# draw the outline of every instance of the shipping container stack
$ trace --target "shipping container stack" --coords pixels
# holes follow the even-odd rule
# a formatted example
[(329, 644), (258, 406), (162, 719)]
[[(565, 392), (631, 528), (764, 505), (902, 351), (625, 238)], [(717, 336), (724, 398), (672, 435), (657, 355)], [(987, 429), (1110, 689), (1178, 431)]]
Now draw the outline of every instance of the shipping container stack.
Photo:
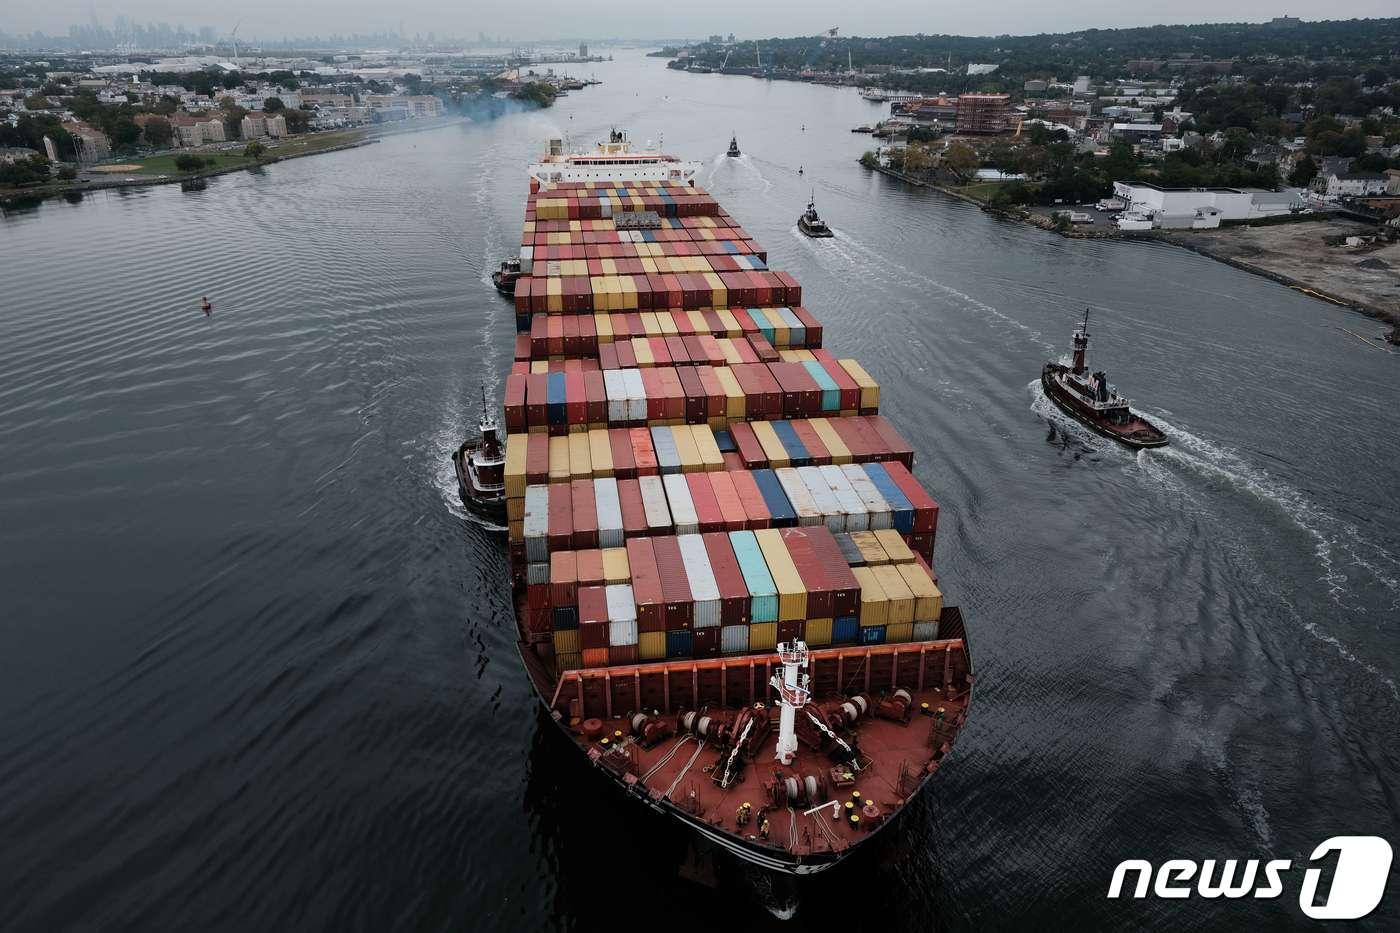
[(522, 636), (553, 655), (558, 670), (772, 652), (779, 642), (800, 638), (815, 647), (937, 640), (942, 598), (932, 566), (939, 506), (913, 475), (913, 448), (880, 412), (880, 385), (860, 363), (825, 350), (822, 325), (802, 304), (802, 289), (790, 275), (767, 268), (766, 252), (703, 190), (677, 183), (568, 183), (530, 194), (515, 299), (518, 329), (514, 362), (505, 384), (506, 490), (512, 572), (520, 593)]

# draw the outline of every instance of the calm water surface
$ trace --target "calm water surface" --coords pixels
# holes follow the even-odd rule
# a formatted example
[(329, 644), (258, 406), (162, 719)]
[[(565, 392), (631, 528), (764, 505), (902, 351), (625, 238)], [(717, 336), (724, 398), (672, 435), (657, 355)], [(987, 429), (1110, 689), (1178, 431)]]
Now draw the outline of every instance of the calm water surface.
[[(1112, 866), (1129, 857), (1305, 858), (1323, 838), (1349, 832), (1400, 837), (1400, 512), (1395, 509), (1399, 361), (1338, 331), (1378, 329), (1279, 286), (1172, 247), (1064, 240), (862, 171), (854, 161), (870, 140), (847, 131), (881, 112), (850, 91), (667, 72), (661, 61), (630, 54), (595, 68), (604, 85), (568, 96), (554, 108), (217, 178), (198, 194), (169, 188), (103, 193), (2, 216), (0, 554), (4, 600), (0, 687), (0, 925), (7, 929), (623, 929), (663, 914), (676, 929), (754, 928), (980, 929), (1092, 924), (1122, 929), (1302, 925), (1295, 877), (1280, 901), (1105, 901)], [(717, 895), (676, 878), (686, 839), (613, 797), (540, 720), (514, 654), (502, 548), (460, 513), (447, 457), (475, 420), (479, 382), (496, 392), (511, 355), (512, 311), (488, 286), (489, 268), (516, 244), (526, 191), (523, 166), (551, 134), (590, 143), (615, 124), (708, 164), (702, 183), (800, 280), (834, 350), (861, 358), (885, 385), (885, 409), (917, 444), (919, 475), (943, 505), (937, 561), (947, 592), (968, 614), (981, 687), (956, 754), (887, 846), (794, 893), (738, 871)], [(1034, 385), (1043, 360), (1063, 354), (1083, 307), (1094, 308), (1092, 359), (1171, 432), (1171, 448), (1137, 455), (1086, 434), (1047, 407)], [(797, 235), (794, 221), (811, 191), (839, 236), (818, 243)], [(1371, 921), (1400, 923), (1400, 884)], [(797, 898), (797, 918), (782, 925), (768, 911)], [(734, 131), (745, 157), (721, 156)]]

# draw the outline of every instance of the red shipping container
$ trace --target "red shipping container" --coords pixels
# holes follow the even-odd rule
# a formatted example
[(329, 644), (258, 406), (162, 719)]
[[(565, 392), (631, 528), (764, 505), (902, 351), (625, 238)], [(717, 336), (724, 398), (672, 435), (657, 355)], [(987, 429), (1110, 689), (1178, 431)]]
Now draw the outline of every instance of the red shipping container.
[(695, 472), (684, 475), (696, 513), (700, 532), (720, 531), (724, 529), (724, 519), (707, 472)]
[(671, 365), (678, 366), (688, 364), (691, 360), (683, 339), (678, 336), (668, 336), (663, 338)]
[(528, 633), (532, 638), (543, 636), (548, 637), (553, 632), (553, 623), (552, 610), (548, 608), (526, 608), (526, 622)]
[(791, 307), (801, 304), (802, 298), (801, 286), (793, 276), (786, 272), (779, 271), (775, 273), (785, 289), (783, 303)]
[(664, 338), (660, 336), (652, 336), (645, 338), (654, 361), (655, 366), (667, 366), (672, 364), (671, 355)]
[(566, 372), (565, 377), (566, 423), (570, 425), (582, 425), (588, 422), (587, 408), (587, 400), (584, 383), (583, 372)]
[(617, 355), (617, 344), (612, 342), (608, 342), (599, 345), (598, 350), (598, 358), (600, 369), (605, 370), (620, 368)]
[(822, 359), (817, 361), (820, 366), (837, 385), (839, 394), (840, 411), (851, 412), (858, 410), (860, 397), (860, 387), (845, 369), (835, 362)]
[(587, 422), (591, 425), (601, 425), (607, 423), (607, 403), (605, 379), (601, 371), (594, 370), (583, 373), (585, 393)]
[(831, 464), (831, 454), (809, 421), (805, 419), (799, 419), (789, 422), (794, 433), (808, 451), (812, 464), (817, 465)]
[[(568, 356), (581, 356), (582, 348), (580, 336), (579, 317), (575, 314), (567, 314), (562, 317), (562, 352)], [(569, 311), (576, 310), (570, 307)]]
[(936, 502), (902, 463), (897, 460), (883, 464), (888, 474), (914, 508), (913, 535), (935, 535), (939, 508)]
[(550, 557), (549, 583), (550, 591), (550, 605), (555, 608), (574, 606), (577, 601), (577, 571), (576, 552), (569, 550), (551, 552)]
[(747, 515), (733, 482), (727, 470), (720, 470), (696, 474), (705, 477), (710, 484), (712, 493), (720, 512), (723, 531), (744, 530), (747, 526)]
[(527, 484), (543, 484), (548, 482), (549, 464), (549, 456), (548, 452), (549, 440), (548, 436), (542, 433), (533, 433), (526, 436), (526, 478)]
[(684, 421), (686, 414), (686, 394), (675, 368), (667, 367), (659, 370), (663, 400), (663, 417), (667, 420)]
[(526, 394), (527, 376), (513, 374), (506, 377), (504, 392), (504, 413), (507, 433), (522, 433), (527, 429), (526, 410)]
[(701, 390), (705, 400), (705, 420), (713, 418), (724, 418), (726, 411), (727, 396), (712, 366), (701, 366), (696, 368), (696, 373), (701, 385)]
[(830, 536), (830, 532), (823, 526), (782, 528), (780, 532), (783, 542), (807, 592), (807, 616), (814, 618), (833, 618), (831, 588), (827, 582), (822, 563), (808, 540), (812, 537), (823, 535)]
[(651, 537), (636, 537), (626, 539), (625, 545), (628, 556), (634, 598), (637, 608), (639, 632), (660, 632), (666, 630), (664, 611), (665, 603)]
[[(731, 307), (730, 310), (732, 315), (741, 328), (741, 335), (730, 335), (733, 337), (744, 336), (754, 333), (758, 333), (759, 329), (748, 312), (745, 307)], [(741, 273), (747, 279), (749, 273)], [(746, 306), (754, 302), (745, 302)]]
[(644, 427), (628, 429), (631, 442), (633, 458), (638, 476), (659, 474), (658, 464), (653, 446), (649, 429)]
[(750, 619), (751, 599), (727, 533), (708, 533), (702, 536), (720, 597), (721, 615), (721, 625), (749, 624)]
[(678, 541), (675, 535), (664, 535), (651, 538), (655, 562), (659, 576), (664, 602), (663, 615), (666, 631), (692, 629), (693, 613), (693, 602)]
[(903, 463), (907, 469), (912, 470), (914, 461), (913, 448), (887, 418), (881, 415), (867, 416), (865, 420), (885, 442), (893, 458)]
[(804, 638), (805, 624), (803, 620), (778, 621), (777, 636), (779, 644)]
[(751, 473), (746, 470), (730, 471), (730, 476), (747, 515), (747, 529), (754, 530), (770, 527), (771, 515), (767, 507), (766, 502)]
[(768, 365), (769, 371), (782, 389), (783, 394), (782, 415), (788, 418), (801, 418), (821, 416), (821, 388), (801, 363), (775, 362)]
[(831, 592), (833, 617), (842, 617), (857, 614), (859, 605), (859, 585), (834, 538), (829, 535), (814, 535), (810, 540), (814, 550), (821, 561)]
[(693, 629), (692, 656), (696, 658), (713, 657), (718, 656), (720, 652), (720, 626), (709, 626)]
[(665, 391), (660, 370), (654, 367), (649, 367), (639, 370), (647, 400), (646, 404), (647, 420), (651, 423), (658, 423), (667, 417), (664, 412), (666, 407)]
[(684, 417), (688, 424), (704, 424), (708, 417), (706, 392), (695, 367), (686, 366), (675, 369), (684, 395)]
[(635, 478), (637, 474), (629, 430), (624, 428), (610, 428), (608, 432), (609, 443), (614, 475), (618, 480)]
[[(805, 347), (813, 349), (820, 348), (822, 344), (823, 325), (804, 307), (799, 305), (790, 307), (792, 312), (804, 326), (805, 334)], [(792, 287), (790, 284), (789, 289), (789, 298), (791, 303)]]
[(602, 551), (595, 547), (577, 551), (576, 558), (577, 578), (580, 586), (600, 586), (604, 584), (605, 579), (603, 567)]
[(618, 480), (618, 491), (623, 528), (624, 539), (648, 534), (649, 527), (638, 481), (634, 479)]
[(725, 358), (716, 338), (710, 335), (700, 335), (696, 338), (701, 351), (701, 357), (705, 363), (711, 366), (725, 365)]
[(675, 312), (668, 312), (677, 335), (683, 339), (688, 336), (693, 336), (695, 333), (695, 327), (688, 314)]
[(576, 549), (583, 548), (596, 548), (598, 544), (598, 523), (593, 483), (592, 479), (574, 479), (569, 484), (571, 490), (573, 535), (571, 546)]
[(516, 362), (530, 359), (531, 351), (529, 334), (517, 333), (515, 338), (513, 358)]
[(552, 551), (570, 549), (573, 531), (572, 498), (570, 486), (565, 483), (550, 484), (547, 526), (548, 548)]
[(872, 446), (871, 439), (860, 429), (858, 417), (828, 418), (828, 422), (848, 448), (855, 462), (870, 462), (884, 458)]
[(771, 363), (779, 361), (781, 357), (768, 340), (760, 333), (750, 334), (745, 338), (760, 362)]
[(623, 646), (608, 646), (608, 663), (611, 667), (633, 665), (638, 664), (639, 650), (636, 644)]
[(751, 470), (766, 468), (768, 464), (767, 456), (748, 422), (735, 422), (730, 427), (730, 433), (746, 468)]
[(617, 359), (617, 368), (636, 368), (637, 364), (636, 355), (630, 340), (615, 343)]
[(552, 600), (552, 588), (549, 583), (529, 584), (526, 589), (527, 607), (532, 610), (550, 609)]
[(532, 309), (532, 292), (533, 278), (529, 276), (523, 276), (517, 279), (514, 295), (515, 310), (519, 314), (528, 314)]
[(526, 406), (527, 424), (533, 426), (543, 426), (548, 424), (547, 414), (548, 378), (544, 373), (527, 375)]

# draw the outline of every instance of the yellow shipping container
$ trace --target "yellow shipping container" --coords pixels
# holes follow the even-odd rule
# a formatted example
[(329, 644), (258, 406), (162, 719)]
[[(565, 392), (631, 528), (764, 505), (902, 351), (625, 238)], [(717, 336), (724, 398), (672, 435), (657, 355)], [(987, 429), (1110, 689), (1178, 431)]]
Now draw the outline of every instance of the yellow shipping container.
[(859, 623), (862, 627), (884, 625), (888, 619), (888, 600), (873, 572), (873, 568), (863, 567), (853, 567), (852, 573), (860, 587)]
[(719, 308), (728, 306), (727, 291), (722, 279), (715, 272), (705, 272), (703, 276), (712, 293), (712, 307)]
[(674, 317), (677, 311), (659, 311), (656, 316), (661, 336), (677, 336), (680, 332)]
[(855, 359), (839, 359), (838, 363), (847, 372), (860, 388), (860, 405), (862, 409), (873, 408), (878, 408), (880, 401), (880, 386)]
[(639, 659), (645, 661), (665, 659), (666, 653), (666, 634), (662, 632), (644, 632), (639, 634), (638, 643), (638, 651)]
[(638, 290), (636, 281), (633, 276), (624, 276), (620, 279), (622, 287), (622, 308), (629, 311), (638, 309)]
[(712, 329), (702, 313), (696, 310), (691, 310), (686, 312), (687, 318), (690, 323), (691, 329), (698, 335), (707, 335), (711, 334)]
[(784, 446), (769, 421), (752, 421), (750, 425), (755, 436), (763, 449), (771, 468), (777, 468), (789, 466), (790, 462)]
[(533, 360), (530, 364), (530, 370), (531, 374), (548, 374), (548, 361), (544, 360)]
[(613, 473), (610, 439), (606, 428), (590, 428), (587, 434), (589, 447), (589, 456), (591, 467), (591, 474), (593, 478), (611, 477)]
[(555, 277), (546, 278), (547, 286), (547, 311), (551, 313), (562, 313), (563, 309), (562, 286), (562, 279)]
[(526, 478), (526, 460), (527, 438), (525, 434), (507, 435), (506, 453), (504, 471), (505, 490), (507, 498), (519, 498), (525, 496)]
[(704, 471), (718, 471), (724, 468), (723, 455), (719, 449), (712, 430), (706, 425), (692, 425), (691, 429)]
[(818, 647), (831, 645), (833, 621), (831, 618), (820, 618), (818, 619), (808, 619), (805, 625), (804, 639), (809, 646)]
[(915, 598), (914, 622), (929, 622), (938, 621), (942, 607), (942, 593), (921, 565), (915, 562), (895, 565)]
[(586, 432), (570, 433), (567, 437), (569, 448), (569, 473), (571, 479), (592, 478), (592, 470), (589, 438)]
[(851, 452), (834, 429), (825, 418), (809, 419), (809, 423), (831, 455), (833, 464), (840, 464), (851, 463), (853, 459)]
[(614, 276), (618, 274), (618, 271), (615, 260), (611, 258), (599, 259), (599, 261), (603, 275), (608, 276)]
[(578, 630), (557, 631), (553, 632), (553, 642), (556, 655), (580, 653), (581, 649), (580, 637)]
[(650, 367), (655, 365), (655, 358), (648, 338), (640, 337), (633, 337), (631, 341), (633, 351), (638, 367)]
[(569, 436), (555, 436), (549, 438), (548, 455), (549, 465), (548, 476), (549, 482), (560, 482), (569, 480), (570, 461)]
[(725, 413), (728, 418), (735, 419), (741, 419), (745, 417), (746, 397), (731, 369), (727, 367), (715, 367), (714, 372), (717, 379), (726, 396), (726, 404)]
[(792, 359), (798, 362), (815, 361), (816, 357), (812, 351), (804, 347), (799, 349), (791, 350), (787, 351), (792, 354)]
[(583, 665), (582, 657), (581, 653), (572, 653), (565, 655), (556, 655), (556, 666), (559, 671), (577, 670), (582, 669)]
[(779, 349), (778, 351), (781, 362), (799, 362), (798, 353), (799, 351), (791, 349)]
[(909, 623), (914, 622), (914, 596), (895, 565), (882, 565), (870, 570), (888, 598), (888, 624)]
[(682, 422), (672, 428), (672, 436), (679, 461), (682, 473), (703, 472), (704, 464), (702, 460), (692, 432), (687, 425)]
[(774, 332), (773, 347), (788, 347), (791, 342), (791, 336), (790, 329), (780, 314), (774, 308), (761, 308), (760, 312), (770, 325)]
[(886, 629), (886, 643), (906, 643), (912, 641), (913, 629), (913, 623), (896, 623), (892, 622), (887, 624)]
[(891, 563), (887, 553), (874, 533), (869, 531), (852, 532), (850, 538), (861, 554), (866, 566), (878, 566)]
[(605, 584), (612, 585), (625, 584), (630, 582), (630, 568), (626, 550), (623, 546), (618, 548), (608, 548), (602, 550), (603, 570)]
[(639, 315), (643, 328), (645, 336), (658, 336), (661, 332), (657, 312), (653, 311), (641, 311)]
[(657, 261), (649, 255), (642, 256), (642, 265), (645, 272), (654, 275), (660, 272)]
[(881, 529), (873, 532), (888, 556), (891, 563), (901, 564), (915, 561), (915, 556), (896, 529)]
[(579, 219), (569, 219), (569, 231), (571, 234), (583, 232), (583, 222)]
[(770, 528), (753, 532), (761, 549), (770, 574), (778, 591), (779, 601), (779, 621), (804, 619), (806, 615), (807, 594), (799, 574), (786, 548), (779, 530)]
[(595, 323), (595, 331), (597, 335), (597, 339), (599, 343), (607, 343), (612, 342), (613, 338), (612, 318), (609, 314), (602, 312), (598, 312), (593, 315)]
[(717, 340), (719, 347), (727, 365), (731, 366), (743, 364), (744, 358), (737, 349), (735, 345), (734, 338), (722, 338)]
[(508, 522), (523, 521), (524, 511), (524, 499), (523, 498), (507, 498), (506, 502)]
[(772, 650), (776, 649), (777, 629), (777, 623), (773, 622), (755, 623), (749, 625), (749, 648), (750, 652), (762, 650)]
[(590, 287), (592, 298), (592, 309), (596, 312), (605, 312), (611, 310), (607, 305), (605, 291), (604, 280), (602, 276), (594, 276), (590, 278)]
[(742, 329), (737, 320), (729, 309), (718, 309), (716, 313), (725, 328), (723, 336), (732, 338), (742, 333)]
[(521, 521), (512, 521), (508, 522), (508, 540), (513, 543), (516, 542), (523, 542), (523, 520)]

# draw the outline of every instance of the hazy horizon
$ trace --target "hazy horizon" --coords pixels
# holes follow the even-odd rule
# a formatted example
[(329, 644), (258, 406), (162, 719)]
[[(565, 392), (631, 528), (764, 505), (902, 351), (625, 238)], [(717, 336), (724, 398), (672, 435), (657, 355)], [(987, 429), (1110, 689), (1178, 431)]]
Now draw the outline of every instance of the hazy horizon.
[(191, 29), (210, 25), (226, 36), (235, 26), (248, 41), (288, 37), (396, 33), (465, 38), (506, 36), (518, 41), (588, 38), (644, 39), (733, 33), (740, 38), (815, 35), (837, 25), (842, 35), (878, 36), (922, 33), (973, 36), (1020, 35), (1142, 26), (1266, 21), (1276, 16), (1295, 15), (1305, 19), (1349, 19), (1382, 18), (1397, 12), (1392, 0), (1344, 0), (1321, 17), (1304, 10), (1281, 8), (1277, 3), (1246, 0), (1232, 5), (1224, 16), (1218, 3), (1187, 0), (1168, 11), (1124, 10), (1120, 4), (1094, 0), (1066, 12), (1023, 0), (1010, 0), (995, 7), (934, 11), (925, 4), (896, 0), (854, 18), (840, 0), (785, 0), (760, 6), (737, 0), (714, 0), (700, 11), (672, 7), (665, 16), (656, 16), (654, 6), (630, 0), (596, 11), (556, 0), (539, 0), (527, 6), (496, 4), (453, 4), (416, 0), (387, 7), (362, 0), (304, 0), (294, 8), (267, 0), (245, 0), (235, 6), (204, 11), (162, 0), (131, 0), (119, 4), (59, 2), (7, 12), (1, 31), (22, 35), (37, 31), (54, 36), (66, 35), (70, 25), (98, 22), (109, 28), (119, 14), (143, 24), (164, 22)]

